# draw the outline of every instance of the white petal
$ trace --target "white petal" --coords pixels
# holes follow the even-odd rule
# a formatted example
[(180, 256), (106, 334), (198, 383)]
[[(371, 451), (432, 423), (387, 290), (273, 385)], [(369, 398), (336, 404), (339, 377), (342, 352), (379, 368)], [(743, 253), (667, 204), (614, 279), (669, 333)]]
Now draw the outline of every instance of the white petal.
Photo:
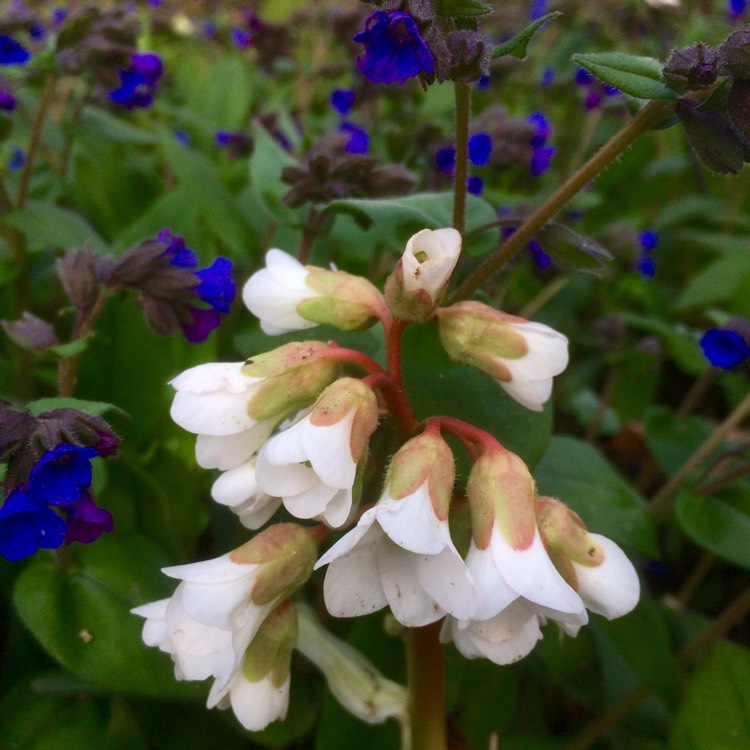
[(260, 529), (275, 513), (281, 505), (281, 499), (268, 496), (264, 494), (234, 509), (237, 514), (242, 525), (252, 530)]
[(564, 371), (569, 361), (568, 346), (568, 339), (562, 334), (546, 325), (539, 323), (529, 322), (522, 324), (511, 324), (512, 328), (524, 337), (528, 346), (528, 352), (523, 358), (503, 360), (507, 366), (522, 379), (540, 380), (555, 376)]
[[(356, 527), (343, 536), (333, 545), (327, 551), (315, 564), (314, 569), (317, 569), (345, 555), (353, 549), (368, 533), (371, 529), (376, 518), (375, 509), (371, 508), (361, 516)], [(385, 536), (382, 530), (376, 526), (373, 532), (363, 544), (371, 544), (379, 540)]]
[(226, 471), (214, 482), (211, 492), (213, 499), (218, 503), (232, 507), (240, 505), (256, 495), (259, 491), (255, 476), (255, 462), (248, 461), (230, 470)]
[(331, 499), (321, 517), (324, 522), (329, 526), (333, 528), (338, 528), (344, 525), (352, 514), (353, 507), (353, 498), (351, 489), (339, 489)]
[(251, 731), (260, 731), (273, 721), (284, 719), (288, 711), (290, 679), (286, 680), (281, 687), (275, 687), (269, 676), (257, 682), (249, 682), (240, 671), (229, 693), (232, 708), (235, 715), (244, 728)]
[(506, 543), (499, 532), (495, 527), (490, 545), (499, 572), (511, 588), (530, 601), (557, 611), (569, 613), (581, 613), (585, 608), (579, 596), (564, 580), (557, 571), (547, 553), (537, 529), (532, 544), (526, 550), (515, 550)]
[(438, 554), (445, 547), (445, 534), (441, 526), (446, 522), (441, 522), (434, 513), (430, 498), (427, 480), (414, 493), (399, 500), (388, 497), (389, 487), (383, 493), (384, 499), (375, 506), (378, 522), (395, 544), (405, 549), (416, 553), (431, 554)]
[(229, 556), (229, 552), (219, 557), (204, 561), (162, 568), (162, 572), (170, 577), (187, 581), (205, 583), (220, 583), (237, 580), (252, 573), (259, 566), (255, 565), (245, 565), (233, 562)]
[(198, 435), (195, 449), (197, 462), (203, 468), (217, 468), (223, 471), (231, 469), (250, 459), (258, 450), (271, 433), (275, 425), (275, 419), (268, 419), (257, 423), (249, 429), (233, 435), (220, 436)]
[(377, 564), (384, 593), (394, 615), (399, 622), (408, 627), (419, 627), (437, 621), (446, 613), (435, 600), (422, 587), (417, 572), (417, 556), (388, 541), (379, 547), (377, 553)]
[(472, 541), (466, 559), (466, 564), (471, 574), (476, 590), (476, 598), (477, 606), (473, 618), (479, 620), (490, 619), (507, 607), (519, 596), (517, 592), (509, 586), (498, 570), (491, 549), (479, 550)]
[(460, 619), (472, 618), (476, 608), (476, 594), (471, 576), (463, 560), (454, 548), (449, 548), (436, 555), (415, 555), (417, 575), (420, 584), (427, 594), (439, 604), (446, 612)]
[(211, 435), (232, 435), (248, 429), (257, 423), (250, 417), (247, 411), (249, 393), (233, 393), (223, 390), (211, 392), (198, 394), (186, 391), (178, 391), (175, 395), (170, 412), (172, 419), (180, 426), (192, 433)]
[(178, 391), (190, 392), (196, 394), (201, 394), (223, 390), (229, 393), (240, 394), (247, 392), (250, 387), (262, 381), (262, 378), (247, 376), (240, 371), (246, 362), (238, 362), (234, 363), (208, 363), (188, 369), (169, 382)]
[(514, 377), (513, 381), (496, 381), (512, 398), (523, 406), (534, 411), (542, 411), (543, 405), (551, 396), (553, 383), (551, 378), (544, 380), (525, 380)]
[(573, 563), (578, 581), (578, 591), (588, 609), (611, 619), (625, 615), (637, 605), (640, 594), (640, 583), (634, 567), (620, 547), (608, 538), (598, 534), (590, 534), (605, 552), (604, 562), (596, 568)]
[(280, 459), (279, 453), (276, 449), (279, 445), (274, 443), (274, 438), (265, 444), (259, 453), (256, 465), (256, 480), (260, 489), (272, 496), (282, 497), (298, 495), (319, 483), (319, 478), (313, 469), (301, 462), (277, 463), (270, 459)]
[(327, 484), (341, 489), (353, 487), (357, 466), (351, 455), (351, 433), (356, 409), (352, 409), (345, 417), (335, 424), (327, 426), (315, 426), (308, 421), (304, 426), (300, 423), (300, 440), (304, 448), (306, 457), (319, 477)]
[[(372, 526), (361, 536), (361, 541), (352, 549), (330, 561), (324, 583), (324, 596), (327, 610), (335, 617), (353, 617), (372, 613), (384, 607), (387, 603), (377, 570), (377, 551), (380, 545), (388, 542), (380, 527)], [(325, 557), (316, 563), (316, 567), (329, 562)], [(339, 544), (354, 533), (356, 529), (339, 540)], [(328, 553), (333, 552), (338, 543)]]
[(319, 481), (305, 491), (296, 495), (283, 497), (283, 502), (286, 509), (294, 516), (298, 518), (307, 519), (318, 517), (325, 511), (329, 503), (337, 492), (337, 489), (329, 486)]

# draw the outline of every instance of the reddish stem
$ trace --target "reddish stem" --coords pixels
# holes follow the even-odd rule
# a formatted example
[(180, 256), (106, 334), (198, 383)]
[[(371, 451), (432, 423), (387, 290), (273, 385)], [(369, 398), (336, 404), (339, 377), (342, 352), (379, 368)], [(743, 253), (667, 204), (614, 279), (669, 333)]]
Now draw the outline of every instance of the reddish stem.
[(490, 434), (480, 428), (453, 417), (445, 416), (433, 417), (443, 431), (454, 436), (462, 443), (473, 460), (477, 460), (483, 453), (490, 451), (505, 450), (499, 442)]

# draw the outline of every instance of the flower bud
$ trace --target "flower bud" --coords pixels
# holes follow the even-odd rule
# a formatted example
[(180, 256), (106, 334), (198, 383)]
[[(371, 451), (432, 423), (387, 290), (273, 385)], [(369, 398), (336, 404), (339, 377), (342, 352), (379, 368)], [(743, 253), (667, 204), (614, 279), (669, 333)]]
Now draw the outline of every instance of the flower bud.
[(0, 324), (12, 341), (22, 348), (30, 350), (43, 351), (57, 344), (57, 336), (53, 327), (46, 321), (25, 310), (21, 317), (14, 321), (0, 320)]
[(386, 678), (358, 651), (344, 641), (334, 636), (322, 627), (309, 607), (298, 604), (299, 628), (298, 650), (322, 671), (333, 694), (348, 711), (361, 720), (372, 724), (384, 722), (388, 717), (396, 717), (402, 724), (408, 720), (407, 704), (409, 695), (406, 688)]
[(455, 361), (473, 366), (491, 375), (509, 395), (524, 406), (539, 412), (551, 394), (553, 377), (564, 370), (568, 362), (568, 340), (564, 335), (545, 325), (507, 314), (475, 301), (466, 301), (435, 311), (438, 318), (440, 339), (447, 353)]
[(435, 308), (440, 302), (446, 291), (449, 279), (456, 265), (461, 249), (462, 240), (460, 234), (453, 228), (445, 228), (436, 230), (425, 229), (411, 237), (407, 243), (404, 253), (386, 282), (385, 294), (388, 307), (396, 317), (413, 322), (425, 322), (431, 317)]

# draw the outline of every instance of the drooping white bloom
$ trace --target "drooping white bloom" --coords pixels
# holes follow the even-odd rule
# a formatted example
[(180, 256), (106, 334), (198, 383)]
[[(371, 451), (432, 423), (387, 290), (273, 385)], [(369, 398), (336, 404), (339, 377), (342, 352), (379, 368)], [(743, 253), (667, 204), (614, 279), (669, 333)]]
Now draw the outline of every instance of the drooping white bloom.
[(215, 678), (215, 689), (223, 692), (241, 665), (245, 651), (264, 619), (276, 604), (272, 601), (258, 606), (252, 599), (252, 590), (262, 565), (236, 563), (226, 554), (212, 560), (162, 569), (167, 575), (182, 580), (172, 597), (134, 608), (133, 613), (147, 618), (143, 631), (144, 642), (171, 655), (175, 663), (175, 677), (180, 680), (201, 680), (211, 677)]
[(314, 327), (316, 323), (302, 317), (297, 311), (297, 306), (306, 299), (323, 296), (305, 284), (311, 270), (283, 250), (271, 249), (266, 254), (266, 266), (252, 275), (243, 288), (242, 297), (246, 306), (261, 322), (261, 328), (266, 334), (273, 335)]
[(266, 255), (266, 267), (253, 274), (243, 287), (243, 301), (250, 311), (260, 319), (262, 329), (269, 336), (308, 328), (321, 324), (328, 324), (343, 330), (356, 330), (372, 325), (382, 308), (382, 296), (375, 286), (367, 279), (339, 271), (304, 265), (282, 250), (272, 248)]
[(366, 451), (369, 438), (377, 425), (377, 401), (371, 389), (360, 381), (352, 378), (341, 378), (326, 389), (308, 414), (295, 424), (271, 438), (262, 448), (258, 456), (256, 470), (257, 484), (261, 491), (271, 496), (280, 498), (288, 511), (297, 518), (319, 518), (335, 528), (344, 524), (352, 511), (354, 486), (358, 465)]
[(362, 515), (356, 527), (341, 539), (317, 562), (316, 567), (328, 565), (324, 586), (324, 594), (327, 608), (334, 616), (347, 617), (370, 613), (388, 605), (399, 622), (410, 627), (419, 627), (436, 621), (448, 613), (464, 619), (472, 616), (475, 608), (475, 591), (471, 575), (451, 539), (447, 518), (453, 481), (453, 459), (449, 448), (439, 435), (424, 433), (407, 442), (393, 458), (386, 479), (386, 487), (378, 503)]
[(209, 363), (190, 368), (169, 382), (177, 390), (170, 412), (173, 420), (183, 428), (198, 435), (196, 446), (196, 459), (203, 468), (231, 469), (250, 458), (271, 433), (277, 421), (275, 418), (254, 420), (248, 412), (248, 405), (252, 397), (264, 382), (265, 378), (245, 375), (242, 371), (245, 362), (229, 363)]
[(452, 359), (478, 368), (491, 375), (510, 396), (527, 408), (540, 411), (551, 394), (553, 377), (561, 373), (568, 365), (568, 340), (564, 335), (545, 325), (507, 314), (475, 301), (465, 301), (437, 311), (441, 342)]
[(274, 683), (271, 673), (258, 681), (250, 681), (240, 669), (234, 676), (218, 701), (210, 696), (206, 707), (211, 708), (215, 706), (221, 709), (232, 708), (235, 715), (244, 728), (250, 731), (260, 731), (274, 721), (284, 719), (287, 714), (289, 702), (290, 676), (278, 688)]
[(281, 505), (281, 498), (273, 497), (264, 492), (258, 487), (255, 474), (256, 460), (250, 460), (226, 471), (214, 482), (211, 493), (214, 500), (219, 503), (228, 506), (237, 515), (244, 526), (250, 529), (258, 529), (266, 523)]

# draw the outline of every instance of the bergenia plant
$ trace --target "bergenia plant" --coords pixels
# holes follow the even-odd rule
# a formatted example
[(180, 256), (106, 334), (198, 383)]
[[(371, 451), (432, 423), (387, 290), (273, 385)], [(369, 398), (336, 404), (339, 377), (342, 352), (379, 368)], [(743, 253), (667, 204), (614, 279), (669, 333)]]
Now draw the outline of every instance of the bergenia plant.
[(750, 33), (744, 5), (618, 0), (585, 8), (569, 3), (438, 0), (181, 4), (168, 1), (7, 5), (0, 16), (0, 353), (0, 561), (3, 652), (0, 747), (257, 748), (647, 748), (709, 750), (749, 746), (750, 650), (742, 620), (750, 610), (749, 287), (750, 195), (741, 172), (750, 155)]

